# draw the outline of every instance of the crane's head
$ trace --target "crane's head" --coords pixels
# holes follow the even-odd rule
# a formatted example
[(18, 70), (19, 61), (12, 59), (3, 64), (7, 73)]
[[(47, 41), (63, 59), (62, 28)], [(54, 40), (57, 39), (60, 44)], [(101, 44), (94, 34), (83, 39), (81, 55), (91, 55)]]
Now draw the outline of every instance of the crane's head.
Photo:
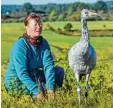
[(89, 19), (88, 18), (93, 16), (97, 16), (99, 14), (89, 11), (91, 10), (85, 9), (84, 8), (81, 12), (81, 18), (85, 19)]

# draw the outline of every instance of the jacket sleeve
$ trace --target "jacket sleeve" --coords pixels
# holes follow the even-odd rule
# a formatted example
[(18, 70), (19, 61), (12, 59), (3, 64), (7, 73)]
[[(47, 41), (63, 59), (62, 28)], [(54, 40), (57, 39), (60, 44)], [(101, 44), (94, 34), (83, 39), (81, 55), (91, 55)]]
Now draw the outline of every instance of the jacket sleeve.
[(28, 68), (27, 63), (28, 62), (27, 57), (27, 50), (26, 46), (21, 43), (22, 44), (18, 43), (14, 49), (13, 54), (13, 59), (15, 66), (16, 71), (18, 76), (20, 80), (28, 89), (32, 95), (37, 95), (39, 91), (38, 92), (37, 84), (31, 80), (30, 76), (28, 74), (28, 70), (27, 72)]
[(55, 88), (55, 75), (54, 66), (54, 62), (51, 52), (48, 42), (45, 40), (44, 43), (44, 49), (43, 62), (44, 71), (46, 80), (46, 85), (47, 89), (52, 90), (56, 89)]

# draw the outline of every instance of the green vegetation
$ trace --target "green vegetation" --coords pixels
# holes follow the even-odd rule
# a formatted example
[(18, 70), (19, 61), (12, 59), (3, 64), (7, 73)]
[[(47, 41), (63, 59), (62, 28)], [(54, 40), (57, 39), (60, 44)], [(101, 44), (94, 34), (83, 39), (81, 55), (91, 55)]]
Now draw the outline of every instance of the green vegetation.
[(64, 28), (66, 31), (70, 31), (72, 27), (72, 24), (71, 23), (67, 23), (64, 27)]
[[(1, 68), (2, 74), (1, 82), (2, 93), (1, 98), (2, 96), (2, 108), (77, 108), (79, 107), (77, 98), (76, 87), (76, 80), (72, 71), (69, 67), (67, 57), (68, 49), (77, 42), (78, 42), (80, 38), (80, 34), (79, 36), (68, 36), (56, 33), (46, 29), (43, 30), (42, 34), (48, 41), (51, 46), (52, 52), (54, 53), (55, 57), (55, 64), (63, 67), (65, 71), (65, 75), (64, 79), (63, 88), (61, 89), (58, 88), (56, 91), (56, 98), (54, 101), (50, 101), (46, 100), (43, 102), (38, 102), (38, 101), (34, 103), (30, 97), (28, 96), (23, 96), (19, 98), (13, 97), (7, 94), (4, 88), (4, 83), (3, 79), (7, 66), (9, 58), (9, 53), (14, 42), (23, 34), (24, 30), (23, 24), (21, 23), (9, 23), (5, 24), (2, 24), (2, 43), (2, 54), (1, 52), (2, 60), (2, 64)], [(84, 90), (84, 82), (85, 78), (83, 78), (81, 82), (82, 88), (82, 94), (81, 98), (82, 102), (80, 108), (85, 108), (83, 107), (90, 108), (112, 108), (113, 106), (113, 55), (113, 37), (90, 37), (90, 40), (97, 53), (97, 65), (95, 69), (93, 71), (91, 75), (90, 81), (90, 85), (89, 96), (87, 101), (87, 105), (85, 105)], [(110, 29), (113, 28), (113, 22), (109, 22), (105, 21), (107, 22), (88, 22), (89, 29), (91, 30), (106, 29), (102, 26), (106, 23), (106, 28)], [(59, 28), (60, 26), (62, 29), (67, 22), (48, 22), (43, 24), (45, 29), (47, 24), (48, 24), (55, 28)], [(80, 29), (80, 22), (72, 22), (73, 28)], [(54, 46), (56, 46), (63, 50), (60, 50)]]
[[(44, 23), (44, 30), (49, 30), (57, 33), (60, 34), (71, 36), (77, 36), (81, 35), (81, 22), (79, 21), (73, 22), (75, 21), (67, 21), (63, 22), (61, 21), (57, 21), (55, 22), (48, 22)], [(113, 22), (109, 21), (88, 21), (89, 35), (95, 37), (102, 37), (106, 36), (113, 37)]]
[[(88, 24), (88, 29), (91, 30), (102, 30), (105, 29), (103, 30), (108, 29), (113, 29), (113, 22), (111, 21), (89, 21), (87, 22)], [(81, 22), (79, 21), (58, 21), (54, 22), (47, 22), (43, 23), (46, 25), (49, 24), (51, 26), (56, 29), (59, 28), (63, 29), (65, 25), (65, 24), (70, 23), (73, 25), (72, 29), (76, 29), (81, 30)], [(106, 27), (103, 26), (106, 25)]]
[(2, 5), (1, 13), (2, 15), (2, 22), (22, 22), (23, 17), (24, 17), (30, 13), (36, 13), (43, 16), (43, 20), (46, 21), (80, 21), (80, 13), (82, 9), (87, 8), (93, 11), (95, 11), (99, 13), (99, 16), (94, 18), (89, 19), (92, 21), (95, 20), (113, 20), (113, 1), (104, 1), (100, 0), (94, 3), (90, 3), (76, 2), (68, 4), (61, 4), (49, 3), (45, 5), (37, 5), (38, 3), (35, 5), (33, 5), (29, 3), (25, 3), (22, 5)]

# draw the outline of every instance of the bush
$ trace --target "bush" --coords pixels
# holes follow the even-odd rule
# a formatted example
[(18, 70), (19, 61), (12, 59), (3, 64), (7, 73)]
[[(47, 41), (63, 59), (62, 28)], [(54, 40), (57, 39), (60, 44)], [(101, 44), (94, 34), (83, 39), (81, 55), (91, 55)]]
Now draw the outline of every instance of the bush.
[(64, 27), (65, 30), (70, 31), (72, 27), (72, 24), (71, 23), (67, 23)]

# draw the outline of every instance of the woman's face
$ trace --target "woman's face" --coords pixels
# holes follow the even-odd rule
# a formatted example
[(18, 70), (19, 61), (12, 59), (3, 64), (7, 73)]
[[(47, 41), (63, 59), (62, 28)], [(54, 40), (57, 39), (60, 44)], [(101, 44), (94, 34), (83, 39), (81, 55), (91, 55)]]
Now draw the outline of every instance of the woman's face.
[(29, 24), (26, 26), (25, 26), (27, 33), (30, 37), (35, 39), (36, 37), (37, 39), (38, 35), (39, 37), (42, 31), (42, 25), (39, 20), (39, 22), (37, 22), (33, 19), (31, 19), (30, 21), (29, 19)]

